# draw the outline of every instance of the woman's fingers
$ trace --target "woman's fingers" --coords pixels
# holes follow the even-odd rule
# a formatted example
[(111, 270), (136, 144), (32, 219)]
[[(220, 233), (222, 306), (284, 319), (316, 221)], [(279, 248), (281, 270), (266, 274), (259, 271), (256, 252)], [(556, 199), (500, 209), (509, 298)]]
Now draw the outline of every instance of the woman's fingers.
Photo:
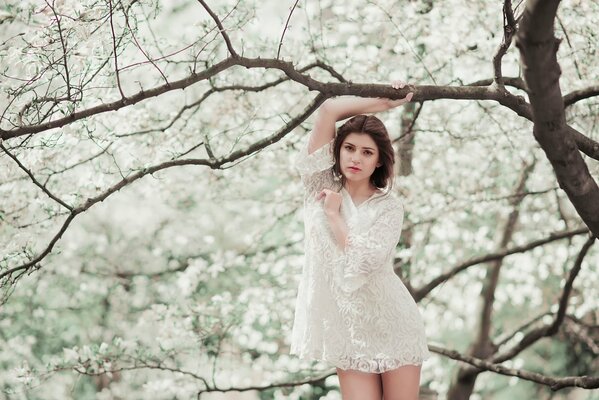
[(400, 89), (404, 87), (405, 87), (406, 83), (402, 81), (398, 80), (394, 80), (393, 82), (392, 80), (391, 86), (395, 89)]
[[(410, 102), (413, 96), (413, 92), (409, 92), (403, 99), (391, 100), (391, 105), (393, 106), (397, 106)], [(407, 83), (399, 80), (395, 80), (391, 82), (391, 86), (395, 89), (401, 89), (405, 87)]]
[(395, 107), (400, 106), (406, 103), (410, 102), (414, 94), (413, 92), (409, 92), (404, 98), (394, 100), (388, 99), (388, 103), (391, 107)]
[(316, 194), (316, 199), (317, 201), (323, 199), (321, 198), (326, 197), (326, 189), (321, 190), (319, 193)]

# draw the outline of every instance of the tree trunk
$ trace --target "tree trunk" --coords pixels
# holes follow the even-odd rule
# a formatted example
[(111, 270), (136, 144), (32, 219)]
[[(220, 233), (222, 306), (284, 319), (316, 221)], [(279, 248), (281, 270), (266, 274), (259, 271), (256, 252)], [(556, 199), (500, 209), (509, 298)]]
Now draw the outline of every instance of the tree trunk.
[[(467, 354), (480, 359), (486, 359), (497, 351), (491, 337), (492, 313), (494, 302), (494, 295), (498, 284), (500, 271), (504, 259), (499, 259), (490, 263), (481, 293), (482, 300), (481, 315), (475, 341), (470, 347)], [(519, 207), (524, 197), (523, 192), (527, 181), (534, 167), (535, 162), (524, 166), (517, 184), (514, 190), (514, 196), (510, 202), (512, 210), (504, 224), (498, 243), (498, 250), (506, 249), (515, 231), (520, 211)], [(474, 389), (477, 377), (481, 370), (468, 366), (461, 366), (458, 370), (448, 392), (447, 400), (465, 400), (469, 399)]]
[(560, 0), (528, 0), (516, 38), (516, 45), (520, 51), (523, 73), (532, 110), (534, 126), (533, 130), (534, 136), (544, 151), (554, 170), (559, 185), (565, 192), (580, 216), (595, 236), (599, 238), (599, 187), (591, 175), (585, 162), (582, 158), (573, 136), (566, 123), (563, 98), (559, 84), (560, 69), (556, 56), (560, 41), (554, 37), (553, 23)]

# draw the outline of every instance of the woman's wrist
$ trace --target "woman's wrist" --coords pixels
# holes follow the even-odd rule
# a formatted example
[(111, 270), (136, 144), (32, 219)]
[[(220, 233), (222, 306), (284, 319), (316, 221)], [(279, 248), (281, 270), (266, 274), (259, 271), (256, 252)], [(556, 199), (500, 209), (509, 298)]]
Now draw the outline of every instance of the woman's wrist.
[(340, 249), (344, 249), (345, 247), (348, 234), (348, 228), (339, 211), (325, 211), (329, 224), (335, 238), (337, 244)]
[(330, 219), (335, 219), (340, 217), (340, 211), (338, 210), (325, 210), (325, 215)]

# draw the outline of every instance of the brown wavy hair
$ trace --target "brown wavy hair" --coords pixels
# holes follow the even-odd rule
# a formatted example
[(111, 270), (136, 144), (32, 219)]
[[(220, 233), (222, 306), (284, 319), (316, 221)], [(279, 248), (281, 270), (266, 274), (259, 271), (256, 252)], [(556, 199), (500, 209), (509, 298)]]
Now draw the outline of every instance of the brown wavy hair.
[(341, 175), (339, 158), (341, 146), (347, 136), (351, 133), (355, 133), (368, 134), (374, 141), (378, 149), (380, 166), (375, 169), (370, 178), (371, 182), (378, 188), (383, 188), (387, 186), (392, 187), (394, 171), (394, 151), (386, 128), (382, 121), (373, 115), (366, 115), (360, 114), (351, 118), (338, 128), (334, 143), (334, 150), (333, 154), (335, 162), (333, 169), (334, 174), (341, 177), (342, 184), (345, 184), (345, 177)]

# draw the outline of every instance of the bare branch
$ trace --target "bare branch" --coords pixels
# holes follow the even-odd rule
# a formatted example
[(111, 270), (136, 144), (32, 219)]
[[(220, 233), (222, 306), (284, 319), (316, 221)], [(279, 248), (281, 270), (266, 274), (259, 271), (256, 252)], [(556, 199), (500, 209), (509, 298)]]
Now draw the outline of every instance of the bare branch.
[(448, 280), (455, 275), (471, 266), (494, 260), (503, 258), (511, 254), (525, 252), (533, 248), (558, 240), (571, 237), (577, 235), (588, 233), (589, 231), (586, 227), (573, 230), (555, 233), (546, 238), (534, 241), (524, 245), (515, 247), (501, 251), (474, 258), (456, 266), (449, 271), (433, 279), (427, 284), (415, 291), (414, 297), (418, 302), (439, 285)]
[(594, 244), (595, 238), (591, 235), (588, 240), (583, 245), (571, 270), (567, 281), (565, 284), (560, 298), (558, 310), (552, 323), (535, 329), (527, 333), (520, 342), (510, 349), (502, 353), (496, 355), (492, 357), (492, 362), (502, 362), (512, 358), (542, 338), (554, 335), (558, 330), (564, 319), (568, 303), (569, 296), (572, 289), (573, 282), (580, 270), (583, 261), (589, 249)]
[[(210, 15), (213, 19), (218, 27), (219, 30), (225, 41), (227, 47), (232, 58), (237, 58), (240, 56), (236, 52), (233, 47), (230, 39), (226, 31), (217, 15), (210, 9), (204, 0), (198, 0), (204, 8)], [(238, 3), (233, 7), (236, 8)]]
[(68, 204), (59, 198), (49, 191), (47, 187), (39, 182), (35, 177), (32, 172), (21, 163), (16, 156), (15, 156), (5, 148), (3, 144), (0, 143), (0, 147), (8, 156), (14, 160), (21, 169), (27, 173), (33, 183), (37, 186), (52, 199), (66, 208), (71, 211), (73, 210), (73, 207)]
[(588, 328), (578, 323), (573, 319), (568, 316), (564, 324), (564, 330), (568, 335), (573, 336), (580, 343), (584, 344), (592, 353), (595, 357), (599, 356), (599, 344), (592, 336), (590, 332), (588, 332)]
[(112, 3), (112, 0), (108, 0), (109, 4), (109, 14), (111, 31), (112, 35), (113, 49), (114, 57), (115, 71), (117, 83), (118, 88), (122, 99), (127, 99), (124, 93), (121, 85), (119, 72), (118, 61), (118, 56), (116, 40), (116, 36), (114, 28), (113, 20), (114, 16), (114, 11)]
[[(194, 72), (184, 78), (167, 85), (158, 86), (146, 91), (142, 90), (128, 98), (98, 105), (81, 111), (77, 111), (65, 117), (48, 122), (27, 126), (23, 126), (10, 130), (0, 129), (0, 137), (7, 139), (31, 133), (35, 133), (54, 128), (63, 126), (74, 121), (102, 113), (116, 110), (165, 93), (173, 90), (182, 89), (209, 78), (233, 66), (242, 66), (248, 68), (259, 68), (278, 69), (285, 73), (289, 78), (305, 86), (309, 89), (318, 91), (328, 96), (353, 95), (365, 97), (386, 97), (394, 99), (405, 95), (410, 91), (414, 92), (413, 101), (420, 101), (443, 99), (476, 100), (494, 100), (516, 112), (520, 116), (532, 120), (532, 113), (529, 106), (522, 97), (505, 92), (501, 92), (490, 87), (478, 86), (415, 86), (411, 85), (403, 89), (394, 91), (389, 85), (322, 82), (316, 80), (296, 69), (291, 63), (274, 59), (250, 58), (240, 57), (236, 59), (229, 58), (214, 65), (199, 73)], [(566, 127), (573, 136), (580, 151), (595, 159), (599, 160), (599, 144), (569, 126)], [(320, 67), (328, 70), (333, 73), (332, 68), (325, 68), (323, 63), (317, 63)], [(334, 75), (340, 80), (344, 78), (335, 73)]]
[(69, 68), (67, 58), (67, 49), (63, 35), (61, 24), (61, 19), (56, 12), (54, 5), (54, 0), (52, 1), (52, 5), (49, 4), (47, 0), (46, 3), (52, 11), (56, 20), (63, 53), (63, 64), (65, 72), (65, 78), (67, 94), (67, 98), (71, 100), (71, 88), (69, 72)]
[[(526, 87), (525, 83), (522, 78), (518, 77), (502, 77), (503, 82), (504, 86), (511, 86), (518, 89), (525, 91)], [(491, 85), (494, 81), (491, 77), (487, 79), (485, 79), (466, 84), (466, 86), (487, 86)]]
[(323, 374), (314, 378), (308, 378), (300, 381), (294, 382), (290, 382), (274, 383), (266, 385), (258, 386), (239, 387), (223, 388), (219, 388), (215, 385), (212, 387), (208, 387), (199, 391), (198, 394), (198, 400), (203, 393), (216, 392), (220, 392), (224, 393), (229, 392), (241, 392), (254, 390), (259, 391), (263, 391), (274, 388), (285, 387), (300, 386), (306, 384), (312, 384), (310, 385), (321, 384), (327, 378), (331, 376), (336, 375), (336, 371), (331, 371)]
[[(286, 123), (284, 127), (274, 134), (252, 144), (248, 148), (239, 150), (218, 159), (181, 159), (168, 161), (151, 167), (144, 168), (138, 172), (124, 178), (119, 182), (95, 197), (87, 199), (84, 204), (72, 209), (58, 232), (51, 240), (47, 247), (37, 256), (27, 263), (9, 269), (0, 273), (0, 286), (12, 285), (26, 273), (42, 268), (40, 261), (50, 253), (56, 243), (62, 236), (70, 224), (77, 215), (82, 213), (124, 187), (148, 175), (167, 168), (184, 165), (203, 165), (215, 169), (221, 168), (226, 164), (234, 162), (259, 151), (269, 145), (278, 141), (298, 126), (316, 110), (327, 98), (319, 93), (314, 100), (302, 113)], [(7, 297), (1, 300), (6, 301)]]
[(581, 100), (587, 99), (592, 97), (599, 96), (599, 84), (594, 86), (590, 86), (583, 89), (573, 91), (567, 94), (563, 97), (564, 105), (567, 106), (571, 105)]
[(276, 59), (280, 59), (280, 53), (283, 42), (283, 40), (284, 36), (289, 24), (289, 22), (294, 11), (299, 1), (300, 0), (296, 0), (288, 16), (285, 26), (281, 35), (281, 36), (278, 48)]
[(429, 349), (433, 352), (443, 355), (449, 358), (467, 363), (480, 369), (495, 372), (503, 375), (516, 377), (548, 386), (553, 390), (558, 390), (567, 387), (579, 387), (587, 389), (592, 389), (599, 388), (599, 376), (579, 376), (557, 377), (546, 376), (538, 373), (518, 369), (508, 368), (502, 365), (477, 358), (463, 355), (457, 351), (453, 350), (449, 350), (435, 345), (429, 345)]
[(503, 38), (493, 58), (494, 82), (502, 89), (504, 86), (501, 64), (502, 59), (511, 45), (513, 36), (516, 31), (516, 22), (514, 18), (511, 2), (511, 0), (504, 0), (503, 11), (503, 19), (504, 23), (503, 30)]
[(144, 56), (158, 71), (167, 85), (169, 85), (169, 81), (163, 72), (156, 64), (151, 58), (148, 53), (146, 53), (139, 42), (129, 22), (129, 17), (127, 12), (121, 4), (122, 9), (126, 24), (137, 47)]

